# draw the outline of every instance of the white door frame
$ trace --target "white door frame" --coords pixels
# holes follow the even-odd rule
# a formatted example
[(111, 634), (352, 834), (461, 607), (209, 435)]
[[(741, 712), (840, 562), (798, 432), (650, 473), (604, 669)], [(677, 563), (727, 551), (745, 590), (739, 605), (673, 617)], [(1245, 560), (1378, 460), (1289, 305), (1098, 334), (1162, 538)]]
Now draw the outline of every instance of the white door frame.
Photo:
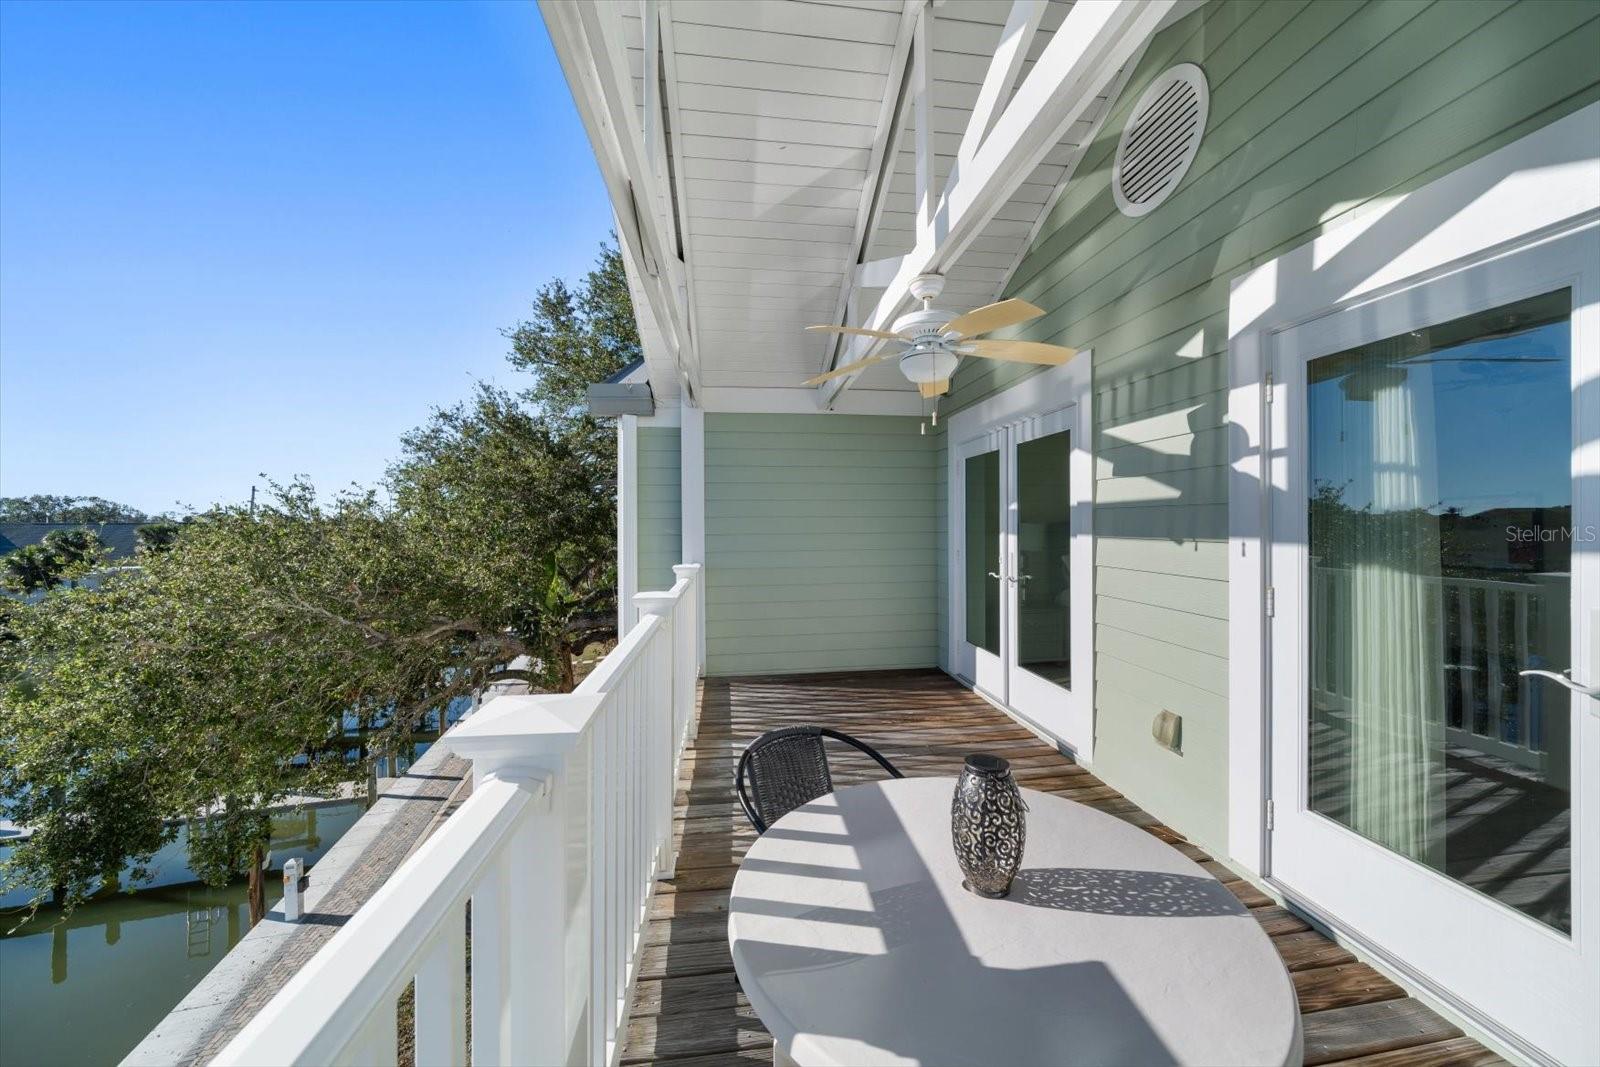
[[(1600, 1021), (1590, 1007), (1584, 1027), (1561, 1049), (1540, 1049), (1518, 1036), (1516, 1024), (1503, 1022), (1439, 981), (1273, 877), (1270, 843), (1274, 793), (1271, 774), (1271, 695), (1279, 680), (1271, 672), (1269, 598), (1289, 595), (1271, 586), (1272, 574), (1293, 571), (1292, 553), (1263, 552), (1272, 495), (1293, 492), (1293, 433), (1288, 382), (1266, 375), (1289, 332), (1356, 308), (1427, 307), (1429, 319), (1442, 322), (1445, 295), (1533, 250), (1600, 226), (1600, 104), (1588, 106), (1409, 194), (1369, 204), (1346, 224), (1234, 280), (1230, 301), (1229, 846), (1232, 857), (1428, 993), (1531, 1061), (1557, 1058), (1586, 1063), (1600, 1058)], [(1600, 797), (1583, 757), (1600, 747), (1600, 718), (1573, 704), (1574, 949), (1590, 962), (1600, 961), (1600, 911), (1592, 898), (1600, 881), (1600, 850), (1593, 846), (1600, 821)], [(1589, 262), (1574, 281), (1574, 349), (1591, 364), (1600, 326), (1600, 262)], [(1600, 441), (1589, 440), (1574, 453), (1575, 517), (1594, 514), (1600, 486)], [(1600, 671), (1599, 621), (1574, 618), (1578, 679)], [(1573, 592), (1600, 587), (1600, 550), (1577, 544), (1573, 553)], [(1599, 376), (1576, 390), (1575, 427), (1600, 423)], [(1556, 996), (1546, 1004), (1552, 1012), (1563, 1010)]]
[[(1036, 374), (951, 416), (947, 424), (947, 642), (944, 659), (951, 673), (969, 685), (977, 679), (971, 655), (964, 639), (965, 599), (964, 568), (964, 459), (973, 450), (962, 447), (980, 436), (994, 435), (1001, 449), (1002, 487), (1008, 485), (1013, 474), (1005, 439), (1012, 431), (1051, 413), (1073, 408), (1069, 426), (1072, 433), (1072, 452), (1069, 463), (1071, 509), (1070, 596), (1072, 684), (1063, 714), (1040, 723), (1010, 705), (1010, 694), (989, 688), (985, 695), (1036, 731), (1048, 735), (1086, 765), (1093, 760), (1094, 729), (1093, 554), (1092, 352), (1084, 350), (1066, 364)], [(1015, 597), (1003, 596), (1001, 654), (1003, 664), (1014, 660), (1011, 609)], [(1015, 524), (1010, 517), (1001, 527), (1006, 548), (1000, 556), (1007, 577), (1015, 571)]]

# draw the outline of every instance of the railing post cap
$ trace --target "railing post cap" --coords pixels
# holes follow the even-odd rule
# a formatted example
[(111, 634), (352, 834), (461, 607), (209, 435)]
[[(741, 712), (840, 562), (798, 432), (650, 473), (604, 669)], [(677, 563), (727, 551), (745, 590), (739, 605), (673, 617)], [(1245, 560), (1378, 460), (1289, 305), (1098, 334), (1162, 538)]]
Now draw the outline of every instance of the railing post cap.
[(698, 573), (702, 568), (703, 564), (693, 563), (674, 564), (671, 569), (673, 570), (674, 574), (680, 578), (688, 578)]
[(472, 761), (475, 779), (494, 777), (528, 777), (541, 770), (558, 770), (565, 755), (574, 747), (604, 698), (597, 694), (532, 694), (497, 696), (449, 732), (444, 741), (455, 755)]
[(633, 598), (634, 607), (643, 615), (665, 615), (669, 613), (677, 600), (677, 596), (670, 592), (645, 592), (636, 594)]

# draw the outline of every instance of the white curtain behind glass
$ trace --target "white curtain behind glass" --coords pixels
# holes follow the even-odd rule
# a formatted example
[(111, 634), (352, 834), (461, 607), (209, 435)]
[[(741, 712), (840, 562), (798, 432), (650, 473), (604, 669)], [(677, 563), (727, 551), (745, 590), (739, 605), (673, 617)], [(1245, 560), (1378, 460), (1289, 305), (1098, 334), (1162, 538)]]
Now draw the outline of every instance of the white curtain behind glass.
[(1359, 833), (1403, 855), (1428, 862), (1443, 847), (1442, 800), (1443, 627), (1438, 517), (1429, 510), (1438, 500), (1431, 371), (1428, 366), (1398, 364), (1399, 341), (1371, 346), (1345, 383), (1347, 404), (1368, 404), (1364, 440), (1346, 440), (1347, 459), (1370, 472), (1371, 511), (1351, 528), (1349, 587), (1343, 629), (1347, 643), (1345, 691), (1350, 694), (1350, 825)]

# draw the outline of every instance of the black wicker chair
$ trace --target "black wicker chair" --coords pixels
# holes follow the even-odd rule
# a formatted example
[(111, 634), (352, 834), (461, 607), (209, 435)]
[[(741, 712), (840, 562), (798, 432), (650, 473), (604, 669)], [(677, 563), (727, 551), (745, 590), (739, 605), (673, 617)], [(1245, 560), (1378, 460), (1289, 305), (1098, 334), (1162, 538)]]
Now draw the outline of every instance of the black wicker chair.
[(796, 808), (833, 791), (829, 765), (823, 742), (824, 738), (830, 738), (854, 747), (872, 758), (894, 778), (905, 777), (888, 760), (866, 744), (844, 733), (823, 727), (806, 725), (782, 728), (765, 733), (752, 742), (739, 759), (736, 770), (736, 791), (743, 810), (759, 833), (764, 833), (770, 824)]

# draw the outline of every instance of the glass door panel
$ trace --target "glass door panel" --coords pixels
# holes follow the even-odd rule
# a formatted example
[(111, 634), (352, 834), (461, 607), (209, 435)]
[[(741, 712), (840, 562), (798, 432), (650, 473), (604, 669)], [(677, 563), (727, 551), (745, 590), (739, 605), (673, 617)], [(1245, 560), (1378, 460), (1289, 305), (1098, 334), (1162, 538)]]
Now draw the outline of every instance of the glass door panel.
[(1572, 931), (1570, 716), (1566, 692), (1518, 671), (1569, 669), (1573, 520), (1570, 290), (1563, 289), (1323, 357), (1306, 365), (1309, 672), (1307, 806), (1382, 847), (1449, 877), (1566, 935)]
[(968, 643), (995, 656), (1000, 655), (1001, 599), (1001, 560), (1000, 455), (998, 451), (988, 451), (966, 458), (965, 467), (965, 636)]
[(1071, 431), (1061, 431), (1016, 445), (1017, 525), (1017, 664), (1059, 687), (1071, 687), (1071, 640), (1070, 551), (1072, 542), (1070, 481)]
[(1600, 470), (1593, 444), (1600, 439), (1600, 300), (1600, 232), (1588, 226), (1285, 328), (1270, 340), (1273, 478), (1267, 563), (1272, 804), (1267, 875), (1276, 886), (1445, 995), (1531, 1061), (1600, 1063), (1600, 834), (1600, 704), (1579, 692), (1600, 678)]

